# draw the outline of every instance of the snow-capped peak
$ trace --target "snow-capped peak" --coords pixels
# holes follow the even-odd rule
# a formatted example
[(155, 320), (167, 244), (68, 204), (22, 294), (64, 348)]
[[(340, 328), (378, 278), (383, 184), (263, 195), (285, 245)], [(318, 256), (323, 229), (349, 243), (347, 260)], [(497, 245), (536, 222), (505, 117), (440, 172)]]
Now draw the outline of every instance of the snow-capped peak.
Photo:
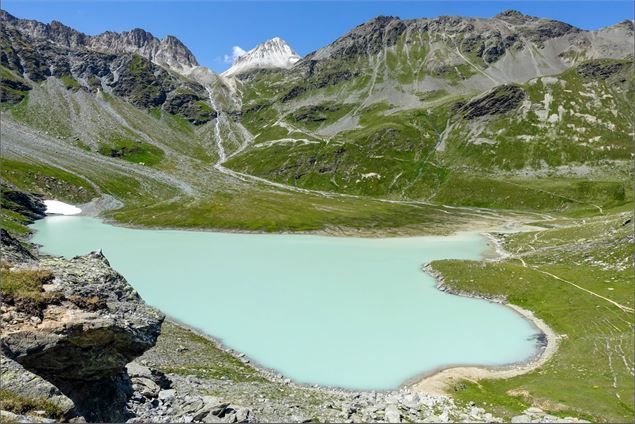
[(275, 37), (259, 45), (235, 59), (233, 64), (229, 69), (222, 73), (223, 76), (231, 76), (246, 72), (253, 69), (274, 68), (289, 68), (301, 58), (285, 41), (278, 37)]

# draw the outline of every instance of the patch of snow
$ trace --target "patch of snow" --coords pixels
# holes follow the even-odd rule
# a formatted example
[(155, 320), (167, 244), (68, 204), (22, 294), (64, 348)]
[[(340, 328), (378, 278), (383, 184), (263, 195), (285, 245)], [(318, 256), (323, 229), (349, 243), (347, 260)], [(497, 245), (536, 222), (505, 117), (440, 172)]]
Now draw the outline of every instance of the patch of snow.
[(308, 144), (318, 144), (321, 142), (302, 138), (283, 138), (281, 139), (272, 140), (257, 144), (254, 145), (254, 148), (267, 148), (277, 144), (281, 144), (300, 143), (305, 145)]
[(60, 201), (54, 200), (43, 200), (46, 207), (46, 214), (71, 215), (76, 215), (82, 212), (82, 210), (76, 206), (65, 203)]
[(244, 54), (235, 58), (233, 65), (227, 70), (220, 75), (227, 77), (239, 74), (254, 69), (277, 68), (289, 68), (301, 58), (285, 41), (278, 37), (276, 37), (257, 46)]
[(554, 77), (546, 76), (548, 77), (543, 77), (541, 78), (543, 83), (546, 85), (555, 84), (555, 83), (559, 83), (560, 80), (558, 78)]
[(361, 174), (362, 181), (363, 180), (365, 180), (369, 178), (374, 178), (381, 179), (381, 175), (377, 173), (373, 172), (369, 172), (371, 173)]

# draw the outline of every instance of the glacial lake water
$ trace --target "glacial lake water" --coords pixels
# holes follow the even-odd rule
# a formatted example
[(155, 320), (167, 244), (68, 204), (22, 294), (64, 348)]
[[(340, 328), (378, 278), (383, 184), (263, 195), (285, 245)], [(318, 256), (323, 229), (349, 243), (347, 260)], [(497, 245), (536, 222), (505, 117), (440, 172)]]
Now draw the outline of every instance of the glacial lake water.
[(250, 234), (134, 229), (112, 226), (92, 217), (70, 216), (51, 216), (33, 223), (34, 242), (42, 245), (42, 252), (69, 257), (84, 254), (101, 248), (113, 267), (122, 274), (147, 302), (180, 321), (219, 339), (227, 346), (244, 353), (261, 366), (275, 369), (296, 382), (354, 389), (380, 390), (396, 388), (413, 377), (442, 367), (459, 364), (502, 365), (525, 360), (535, 353), (537, 329), (514, 311), (498, 304), (446, 294), (436, 289), (433, 279), (421, 271), (422, 264), (435, 259), (450, 258), (478, 259), (486, 247), (486, 239), (476, 234), (461, 234), (448, 237), (418, 237), (378, 239), (276, 234)]

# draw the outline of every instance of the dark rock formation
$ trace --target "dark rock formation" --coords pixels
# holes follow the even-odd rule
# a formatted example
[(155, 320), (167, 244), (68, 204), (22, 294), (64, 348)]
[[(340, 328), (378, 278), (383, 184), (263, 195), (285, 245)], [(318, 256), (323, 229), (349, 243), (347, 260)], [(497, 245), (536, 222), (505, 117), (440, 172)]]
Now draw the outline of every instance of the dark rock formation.
[(508, 112), (517, 108), (525, 97), (525, 92), (521, 87), (514, 85), (502, 85), (492, 90), (486, 94), (470, 101), (464, 104), (457, 105), (455, 110), (467, 119), (473, 119), (484, 116), (502, 114)]
[(6, 102), (12, 104), (17, 104), (26, 96), (26, 92), (32, 89), (31, 85), (24, 80), (16, 77), (7, 72), (2, 72), (0, 75), (0, 102)]
[(115, 66), (119, 70), (116, 77), (113, 75), (112, 79), (106, 83), (112, 87), (113, 93), (126, 99), (136, 106), (142, 108), (148, 108), (161, 106), (165, 101), (167, 97), (167, 92), (175, 89), (175, 83), (168, 76), (166, 71), (150, 62), (137, 55), (124, 56), (120, 59), (115, 61)]
[(163, 105), (163, 109), (169, 113), (183, 116), (195, 125), (204, 123), (217, 117), (217, 113), (210, 108), (204, 101), (207, 100), (192, 92), (181, 92), (177, 91), (170, 94)]
[(46, 207), (43, 202), (41, 196), (33, 193), (26, 193), (18, 190), (9, 184), (4, 182), (0, 182), (0, 189), (2, 201), (2, 207), (13, 211), (25, 217), (31, 222), (34, 220), (42, 218), (46, 215)]
[(626, 68), (627, 64), (623, 62), (619, 62), (602, 60), (592, 60), (578, 65), (575, 69), (577, 73), (583, 77), (591, 80), (600, 79), (606, 79), (620, 72)]
[(297, 121), (304, 122), (321, 122), (327, 119), (325, 113), (333, 112), (337, 112), (342, 107), (335, 104), (323, 104), (311, 106), (303, 107), (299, 109), (292, 114), (293, 119)]
[(11, 236), (4, 228), (0, 228), (0, 244), (2, 247), (2, 259), (5, 261), (14, 263), (19, 262), (28, 262), (35, 261), (36, 257), (18, 240)]

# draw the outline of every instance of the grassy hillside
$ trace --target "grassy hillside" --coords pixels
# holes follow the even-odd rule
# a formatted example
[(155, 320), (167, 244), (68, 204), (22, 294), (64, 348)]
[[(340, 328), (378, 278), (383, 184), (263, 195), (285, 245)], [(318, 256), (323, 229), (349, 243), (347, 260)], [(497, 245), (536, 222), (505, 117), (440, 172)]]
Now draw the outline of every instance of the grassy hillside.
[[(497, 208), (567, 212), (596, 206), (609, 207), (629, 202), (632, 189), (632, 114), (633, 94), (632, 61), (616, 60), (587, 61), (556, 76), (536, 78), (520, 85), (502, 86), (477, 96), (442, 95), (429, 106), (405, 110), (384, 102), (361, 108), (329, 101), (285, 112), (280, 102), (248, 107), (243, 123), (257, 133), (256, 144), (229, 160), (225, 165), (235, 170), (297, 187), (397, 199), (418, 199), (445, 204)], [(343, 121), (355, 122), (355, 127), (327, 137), (318, 131)], [(245, 83), (258, 88), (260, 79), (271, 76), (265, 74)], [(270, 86), (267, 95), (273, 96)]]
[(459, 399), (476, 401), (480, 405), (493, 405), (496, 412), (505, 416), (517, 415), (528, 406), (537, 406), (559, 416), (574, 415), (601, 422), (633, 422), (634, 373), (633, 304), (633, 212), (613, 212), (601, 217), (544, 223), (546, 229), (535, 232), (504, 236), (504, 246), (513, 256), (500, 262), (459, 261), (451, 260), (433, 262), (432, 267), (444, 276), (446, 285), (455, 290), (490, 296), (503, 296), (511, 303), (530, 310), (547, 323), (561, 338), (557, 354), (545, 365), (532, 373), (504, 380), (466, 381), (458, 382), (453, 389), (454, 396)]

